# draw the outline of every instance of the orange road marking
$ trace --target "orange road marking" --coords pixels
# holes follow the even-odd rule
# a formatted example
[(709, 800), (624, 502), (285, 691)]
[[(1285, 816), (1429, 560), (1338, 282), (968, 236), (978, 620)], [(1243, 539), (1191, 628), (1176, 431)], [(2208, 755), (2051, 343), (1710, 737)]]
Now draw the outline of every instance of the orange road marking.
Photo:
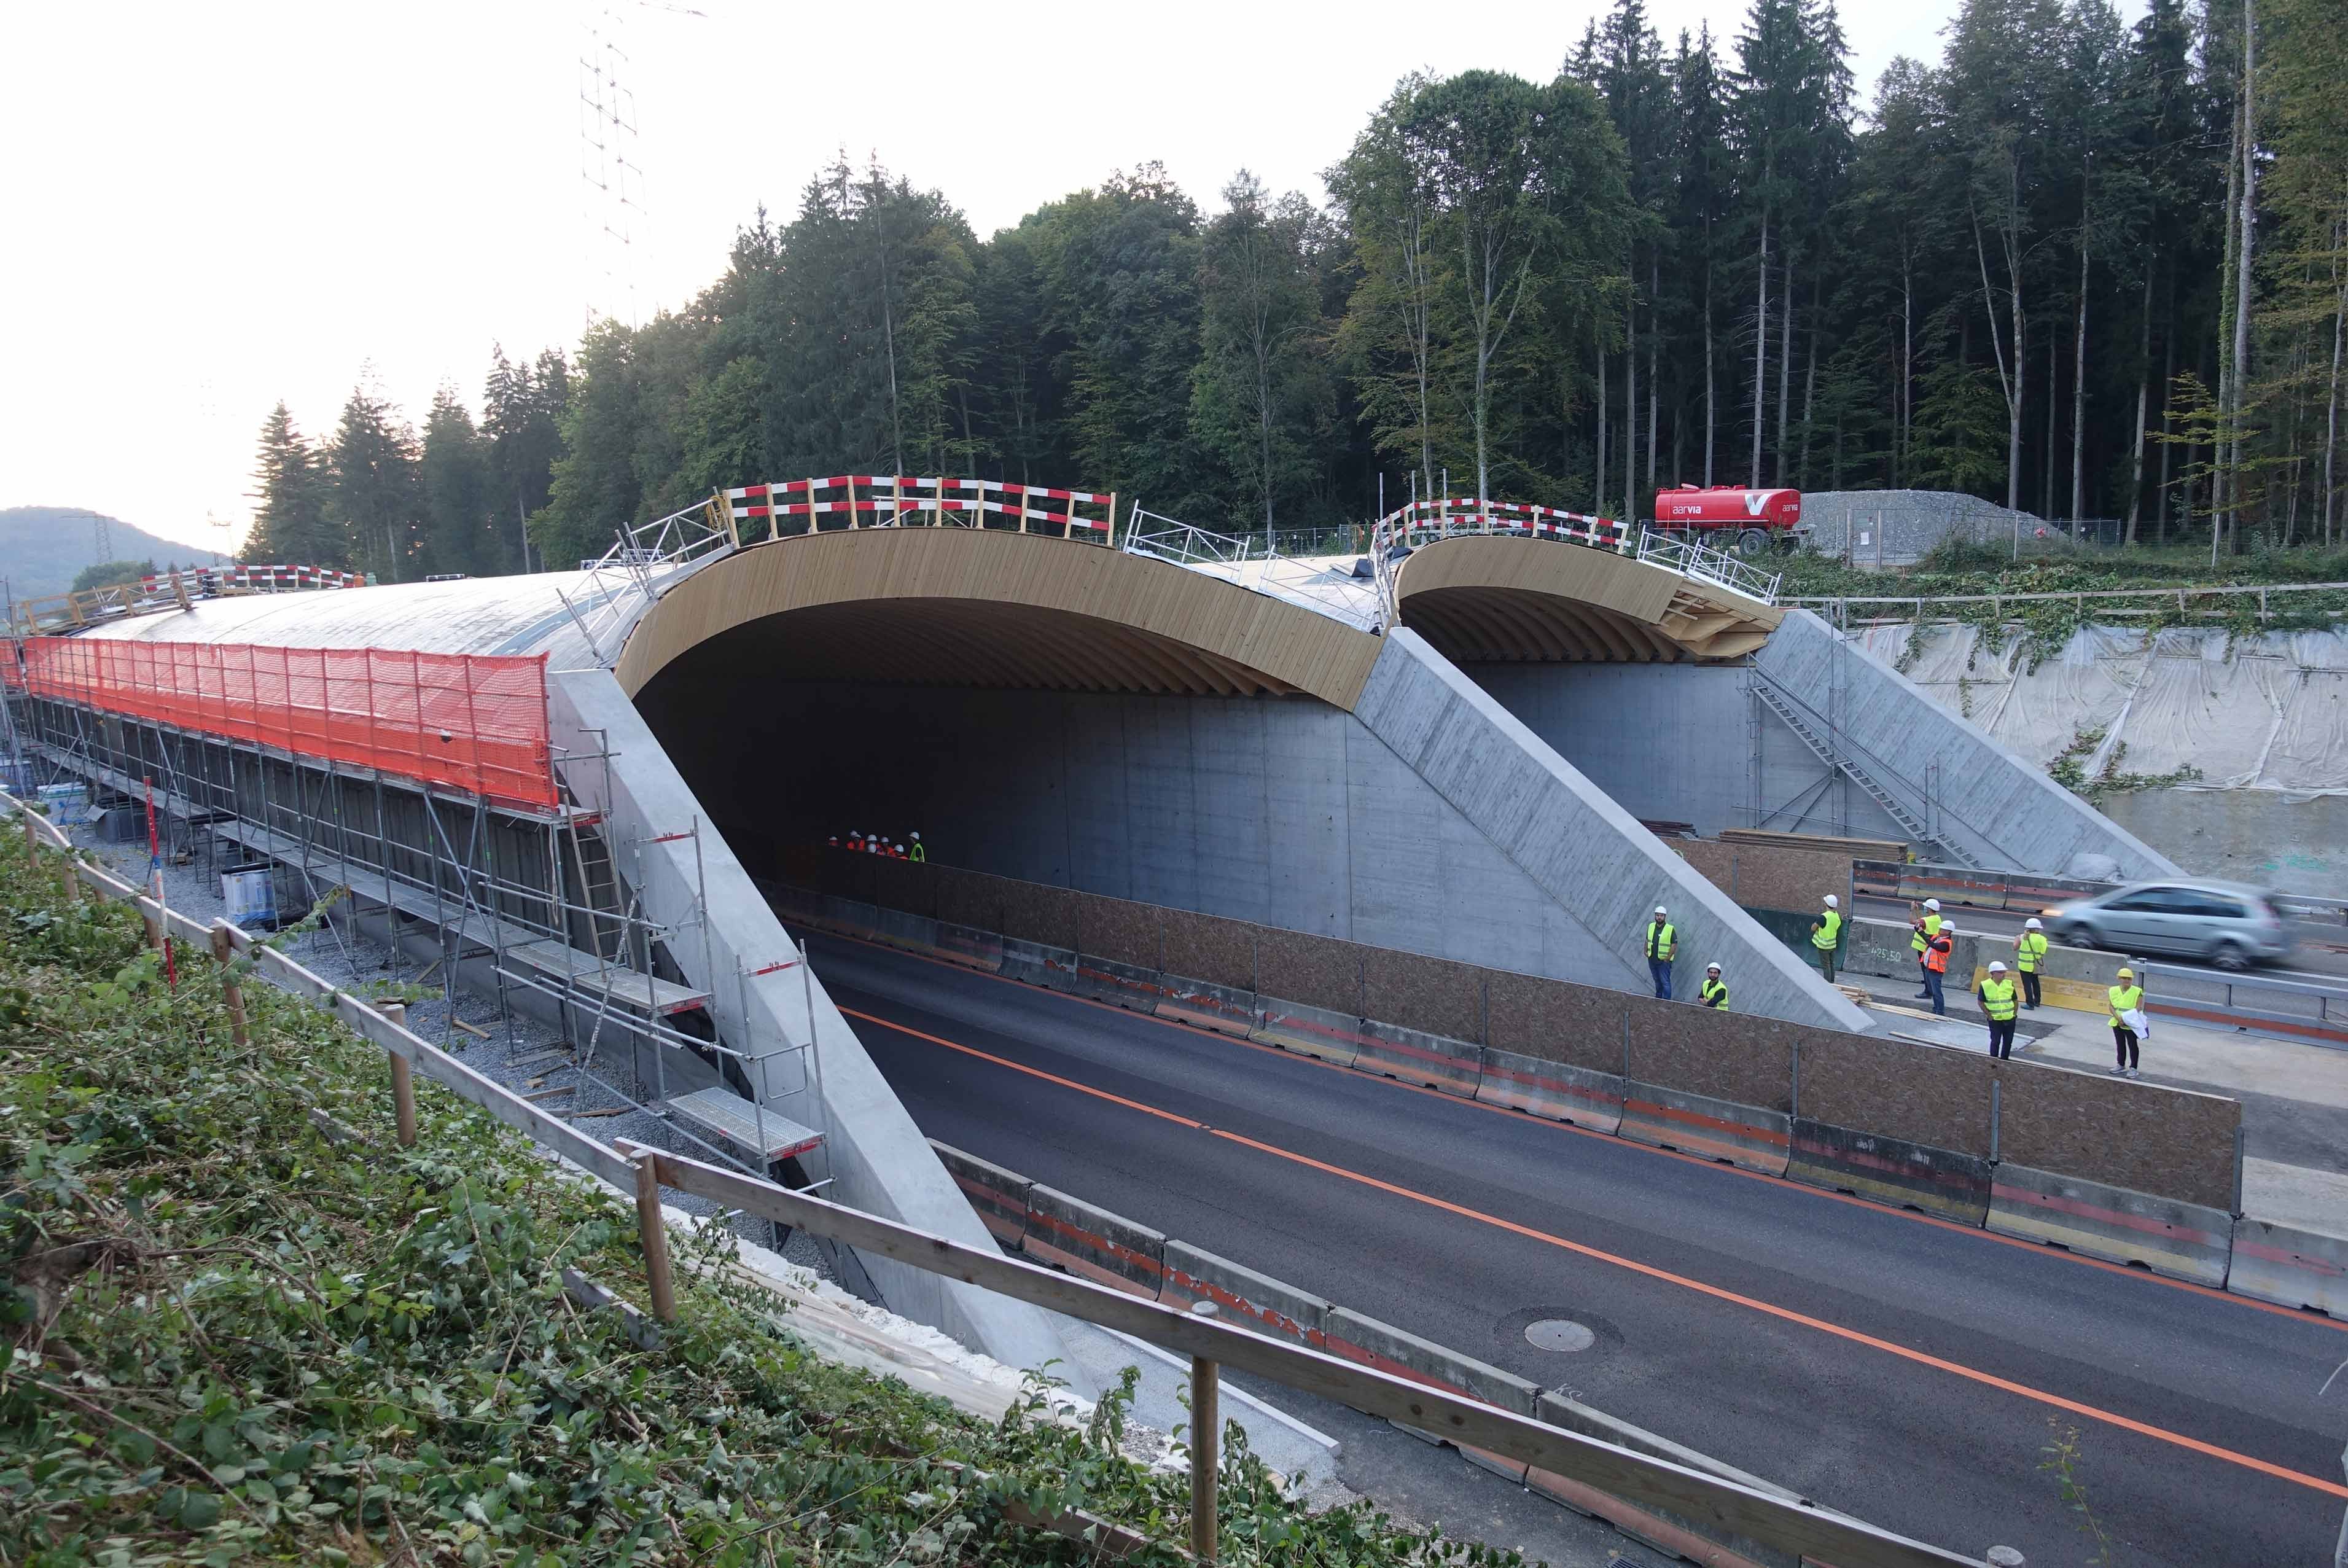
[(1856, 1344), (1987, 1387), (2333, 1496), (2348, 1500), (2346, 1486), (2025, 1385), (1778, 1305), (1324, 1161), (1098, 1088), (861, 1011), (841, 1008), (842, 1014), (1094, 1098), (1167, 1120), (1272, 1156), (1743, 1308)]

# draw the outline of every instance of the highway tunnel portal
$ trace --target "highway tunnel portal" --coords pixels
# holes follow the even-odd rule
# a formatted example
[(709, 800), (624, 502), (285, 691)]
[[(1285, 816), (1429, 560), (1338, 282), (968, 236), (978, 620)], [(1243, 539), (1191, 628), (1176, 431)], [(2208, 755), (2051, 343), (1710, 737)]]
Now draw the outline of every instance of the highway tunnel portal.
[[(1648, 985), (1638, 934), (1656, 903), (1671, 907), (1684, 960), (1724, 963), (1742, 1013), (1863, 1032), (1867, 1017), (1640, 820), (1854, 829), (2051, 872), (2084, 847), (2145, 872), (2166, 863), (1809, 615), (1784, 612), (1733, 562), (1625, 543), (1613, 526), (1521, 507), (1383, 520), (1360, 552), (1295, 561), (1136, 514), (1117, 547), (1077, 507), (1114, 500), (976, 481), (844, 480), (798, 484), (798, 530), (745, 543), (741, 500), (632, 530), (604, 559), (575, 573), (209, 599), (151, 594), (124, 613), (29, 622), (15, 683), (56, 768), (121, 789), (152, 769), (167, 805), (323, 888), (345, 883), (388, 934), (448, 956), (445, 977), (602, 1020), (633, 1007), (634, 1084), (684, 1119), (693, 1099), (747, 1097), (809, 1134), (804, 1163), (850, 1204), (965, 1240), (983, 1234), (760, 891), (788, 851), (851, 832), (922, 833), (934, 859), (982, 872), (1627, 992)], [(473, 685), (388, 711), (377, 676), (430, 659), (532, 665), (542, 804), (477, 801), (471, 839), (439, 820), (435, 789), (327, 744), (355, 723), (370, 747), (404, 729), (419, 757), (471, 722)], [(890, 1305), (1024, 1367), (1061, 1354), (1041, 1315), (871, 1258), (864, 1273)], [(314, 686), (280, 673), (276, 716), (223, 728), (219, 676), (313, 666)], [(489, 873), (452, 864), (458, 841), (498, 846)], [(614, 960), (643, 970), (633, 981), (580, 977)], [(835, 507), (858, 527), (808, 527)], [(364, 686), (332, 684), (354, 656)]]

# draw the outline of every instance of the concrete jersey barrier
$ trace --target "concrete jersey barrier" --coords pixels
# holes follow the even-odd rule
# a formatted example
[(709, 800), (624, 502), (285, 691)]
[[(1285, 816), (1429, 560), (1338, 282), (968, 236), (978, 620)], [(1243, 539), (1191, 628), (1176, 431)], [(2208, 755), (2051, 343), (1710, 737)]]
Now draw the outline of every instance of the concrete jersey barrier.
[(1623, 1079), (1620, 1077), (1486, 1047), (1483, 1053), (1483, 1072), (1475, 1098), (1482, 1102), (1499, 1105), (1546, 1119), (1565, 1121), (1598, 1131), (1615, 1132), (1622, 1119)]
[(2054, 1243), (2090, 1256), (2144, 1265), (2153, 1272), (2221, 1289), (2227, 1284), (2234, 1227), (2232, 1216), (2220, 1211), (2001, 1161), (1995, 1169), (1985, 1228), (1993, 1233)]
[(1163, 1280), (1166, 1239), (1162, 1233), (1083, 1202), (1056, 1190), (1037, 1183), (1028, 1190), (1024, 1250), (1028, 1255), (1097, 1283), (1154, 1300), (1159, 1296)]
[(1619, 1136), (1772, 1175), (1785, 1175), (1789, 1159), (1791, 1119), (1784, 1113), (1632, 1080), (1624, 1085)]
[(1790, 1180), (1924, 1212), (1975, 1227), (1984, 1226), (1992, 1198), (1993, 1162), (1986, 1159), (1797, 1117), (1792, 1125), (1790, 1156), (1786, 1174)]
[(2315, 1233), (2244, 1216), (2234, 1222), (2227, 1287), (2228, 1291), (2291, 1308), (2312, 1308), (2348, 1320), (2348, 1238)]

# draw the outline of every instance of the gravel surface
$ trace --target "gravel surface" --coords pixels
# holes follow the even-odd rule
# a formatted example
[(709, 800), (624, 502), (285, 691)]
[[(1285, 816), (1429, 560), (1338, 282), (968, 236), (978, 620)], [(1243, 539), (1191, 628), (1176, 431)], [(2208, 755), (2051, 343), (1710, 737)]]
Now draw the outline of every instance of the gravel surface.
[(2047, 523), (2027, 511), (2015, 511), (1964, 493), (1911, 490), (1805, 492), (1801, 518), (1809, 528), (1810, 547), (1821, 553), (1848, 558), (1856, 567), (1910, 565), (1951, 534), (1976, 542), (2014, 545), (2017, 527), (2022, 554), (2048, 553), (2076, 549), (2062, 525)]
[[(458, 987), (450, 997), (431, 961), (396, 953), (336, 919), (283, 943), (283, 951), (321, 977), (371, 1000), (406, 1002), (407, 1026), (506, 1087), (526, 1094), (570, 1087), (572, 1093), (539, 1102), (602, 1143), (625, 1138), (699, 1160), (714, 1161), (708, 1149), (685, 1138), (668, 1120), (628, 1107), (627, 1100), (648, 1103), (651, 1094), (633, 1077), (625, 1038), (608, 1034), (592, 1054), (582, 1035), (574, 1049), (557, 1025), (510, 1007), (501, 1013), (497, 997)], [(212, 854), (201, 834), (178, 826), (166, 847), (165, 888), (169, 907), (207, 923), (227, 913), (219, 872), (249, 863), (239, 847), (223, 843)], [(129, 882), (144, 886), (150, 860), (144, 844), (101, 843), (88, 827), (71, 830), (88, 855)], [(788, 1260), (835, 1281), (838, 1277), (813, 1240), (794, 1234), (782, 1251)], [(776, 1229), (765, 1220), (736, 1218), (732, 1226), (746, 1241), (771, 1247)], [(670, 1193), (670, 1205), (698, 1216), (716, 1212), (718, 1205), (689, 1194)], [(281, 912), (286, 909), (287, 889), (300, 879), (282, 871), (277, 879)], [(455, 1026), (460, 1021), (486, 1033), (486, 1039)], [(606, 1109), (618, 1114), (580, 1116)]]

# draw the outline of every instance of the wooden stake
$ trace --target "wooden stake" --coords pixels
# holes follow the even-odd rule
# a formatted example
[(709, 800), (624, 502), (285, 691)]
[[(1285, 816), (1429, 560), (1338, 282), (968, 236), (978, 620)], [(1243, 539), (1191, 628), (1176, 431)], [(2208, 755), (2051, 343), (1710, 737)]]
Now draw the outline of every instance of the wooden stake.
[[(418, 1140), (412, 1064), (407, 1057), (393, 1052), (390, 1058), (391, 1074), (394, 1094), (397, 1141), (402, 1148), (413, 1148)], [(405, 1027), (407, 1009), (403, 1004), (393, 1002), (382, 1004), (378, 1010), (395, 1025)]]
[(653, 1150), (640, 1149), (631, 1156), (635, 1173), (637, 1212), (653, 1315), (660, 1322), (675, 1322), (675, 1309), (658, 1179)]
[(216, 919), (211, 927), (211, 944), (214, 959), (221, 972), (225, 1004), (230, 1016), (233, 1043), (241, 1048), (250, 1044), (248, 1016), (240, 981), (232, 968), (234, 952), (230, 934), (230, 923), (224, 919)]
[[(1213, 1563), (1218, 1546), (1218, 1490), (1220, 1421), (1218, 1362), (1194, 1355), (1191, 1361), (1190, 1408), (1190, 1551), (1199, 1563)], [(1211, 1319), (1218, 1311), (1213, 1301), (1200, 1301), (1189, 1309), (1196, 1315)]]

